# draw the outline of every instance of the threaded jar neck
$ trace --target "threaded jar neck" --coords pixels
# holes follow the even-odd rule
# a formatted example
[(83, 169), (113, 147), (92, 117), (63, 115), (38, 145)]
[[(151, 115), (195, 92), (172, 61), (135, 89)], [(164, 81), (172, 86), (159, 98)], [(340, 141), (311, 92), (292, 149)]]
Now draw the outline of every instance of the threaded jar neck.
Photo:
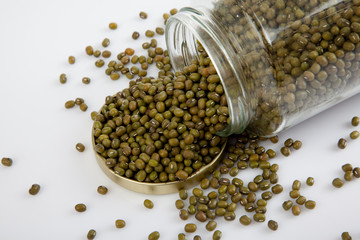
[[(229, 136), (229, 135), (243, 132), (250, 121), (253, 113), (250, 109), (247, 93), (244, 88), (245, 76), (243, 72), (241, 57), (237, 56), (236, 52), (241, 52), (241, 46), (236, 45), (236, 41), (229, 38), (229, 33), (225, 33), (209, 10), (205, 9), (183, 8), (175, 15), (168, 19), (165, 30), (167, 47), (173, 68), (177, 71), (181, 71), (186, 66), (190, 65), (193, 59), (199, 59), (199, 54), (197, 50), (197, 40), (203, 46), (211, 60), (221, 80), (226, 96), (229, 110), (230, 122), (223, 131), (216, 133), (220, 136)], [(237, 51), (233, 48), (238, 48)]]

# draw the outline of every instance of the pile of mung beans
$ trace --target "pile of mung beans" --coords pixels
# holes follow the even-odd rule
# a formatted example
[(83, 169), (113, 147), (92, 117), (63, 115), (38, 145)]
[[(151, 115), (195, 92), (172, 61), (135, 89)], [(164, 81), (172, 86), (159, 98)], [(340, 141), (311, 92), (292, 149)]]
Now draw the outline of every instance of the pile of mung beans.
[[(142, 182), (166, 182), (186, 179), (203, 166), (211, 162), (214, 157), (218, 155), (226, 139), (218, 136), (216, 132), (223, 130), (229, 120), (229, 113), (223, 87), (213, 65), (203, 48), (199, 46), (200, 59), (193, 62), (181, 72), (169, 73), (164, 76), (159, 73), (158, 78), (143, 77), (130, 81), (129, 86), (113, 96), (106, 96), (105, 104), (97, 114), (93, 114), (94, 123), (93, 134), (96, 144), (93, 149), (104, 158), (106, 165), (113, 170), (116, 174)], [(148, 56), (155, 58), (160, 56), (164, 60), (163, 51), (156, 52), (156, 50)]]

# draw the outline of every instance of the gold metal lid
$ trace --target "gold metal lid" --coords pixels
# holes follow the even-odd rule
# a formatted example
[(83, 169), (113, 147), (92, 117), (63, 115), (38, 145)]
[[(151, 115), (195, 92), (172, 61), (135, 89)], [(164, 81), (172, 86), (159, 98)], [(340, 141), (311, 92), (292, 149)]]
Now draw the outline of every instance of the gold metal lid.
[[(176, 181), (161, 183), (149, 183), (141, 182), (118, 175), (113, 170), (106, 166), (105, 162), (105, 158), (103, 157), (94, 150), (95, 155), (98, 163), (105, 174), (116, 183), (125, 188), (137, 192), (147, 194), (168, 194), (177, 192), (181, 189), (185, 188), (186, 189), (193, 187), (198, 184), (202, 179), (215, 170), (218, 166), (225, 152), (226, 141), (222, 147), (220, 153), (208, 164), (202, 167), (190, 176), (185, 180), (181, 181)], [(93, 134), (92, 136), (93, 149), (95, 145), (95, 139)]]

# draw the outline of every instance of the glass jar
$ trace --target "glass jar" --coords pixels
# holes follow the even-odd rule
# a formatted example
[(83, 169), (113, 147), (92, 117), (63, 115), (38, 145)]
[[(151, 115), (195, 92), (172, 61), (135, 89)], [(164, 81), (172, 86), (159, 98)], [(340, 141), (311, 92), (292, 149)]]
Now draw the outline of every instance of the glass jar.
[(263, 0), (218, 0), (216, 1), (207, 1), (199, 8), (184, 8), (168, 20), (166, 27), (166, 43), (173, 66), (177, 71), (190, 64), (191, 60), (198, 57), (197, 47), (199, 41), (210, 57), (221, 79), (226, 93), (230, 117), (230, 122), (225, 130), (217, 134), (224, 136), (241, 132), (245, 129), (262, 136), (274, 135), (322, 111), (359, 92), (360, 58), (360, 0)]

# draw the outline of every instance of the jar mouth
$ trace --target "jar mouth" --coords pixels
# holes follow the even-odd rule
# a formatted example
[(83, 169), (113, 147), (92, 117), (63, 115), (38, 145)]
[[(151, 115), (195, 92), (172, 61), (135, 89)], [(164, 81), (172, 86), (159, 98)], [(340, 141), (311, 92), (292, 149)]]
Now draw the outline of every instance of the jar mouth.
[(197, 9), (187, 7), (181, 9), (177, 14), (168, 19), (165, 29), (165, 38), (168, 51), (172, 66), (177, 71), (182, 71), (183, 68), (191, 64), (192, 59), (199, 59), (199, 52), (197, 51), (198, 41), (202, 45), (212, 62), (219, 76), (223, 86), (227, 100), (229, 112), (230, 122), (225, 129), (217, 133), (217, 135), (225, 137), (235, 133), (240, 133), (244, 131), (249, 122), (249, 118), (246, 113), (244, 104), (246, 96), (242, 84), (239, 82), (245, 78), (243, 72), (235, 70), (234, 64), (236, 65), (241, 63), (232, 61), (235, 59), (240, 60), (235, 56), (235, 52), (229, 44), (229, 41), (221, 34), (221, 30), (216, 23), (214, 19), (209, 18), (210, 14), (207, 9), (201, 9), (201, 11)]

